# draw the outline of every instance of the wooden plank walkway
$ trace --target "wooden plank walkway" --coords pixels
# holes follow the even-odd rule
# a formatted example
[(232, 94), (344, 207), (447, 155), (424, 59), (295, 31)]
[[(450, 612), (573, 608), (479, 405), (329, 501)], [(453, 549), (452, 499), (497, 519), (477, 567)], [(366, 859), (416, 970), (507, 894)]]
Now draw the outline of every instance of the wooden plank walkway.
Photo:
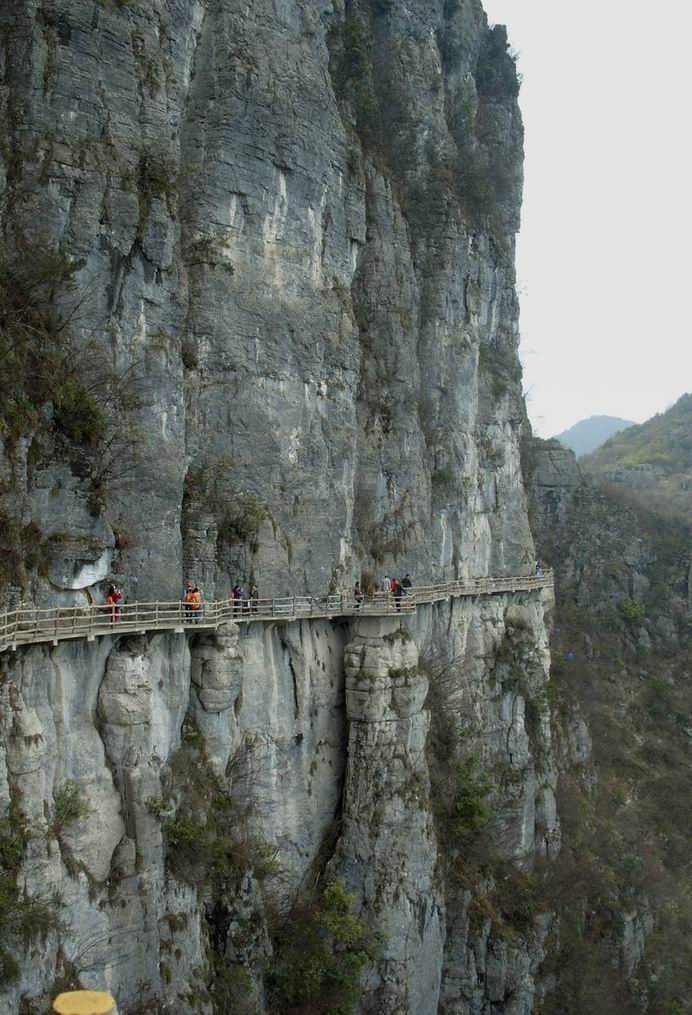
[(204, 603), (199, 611), (194, 611), (181, 602), (127, 603), (120, 606), (116, 617), (110, 606), (61, 607), (42, 609), (22, 606), (0, 615), (0, 651), (14, 650), (20, 645), (44, 643), (57, 645), (58, 641), (80, 639), (93, 642), (99, 636), (146, 633), (150, 631), (198, 632), (215, 630), (228, 621), (243, 623), (266, 622), (288, 622), (305, 619), (369, 616), (403, 616), (413, 614), (419, 605), (434, 603), (461, 596), (474, 596), (529, 591), (554, 587), (553, 571), (545, 571), (542, 575), (498, 578), (474, 578), (416, 587), (398, 601), (384, 592), (367, 597), (357, 604), (351, 592), (323, 597), (298, 596), (237, 602), (230, 600)]

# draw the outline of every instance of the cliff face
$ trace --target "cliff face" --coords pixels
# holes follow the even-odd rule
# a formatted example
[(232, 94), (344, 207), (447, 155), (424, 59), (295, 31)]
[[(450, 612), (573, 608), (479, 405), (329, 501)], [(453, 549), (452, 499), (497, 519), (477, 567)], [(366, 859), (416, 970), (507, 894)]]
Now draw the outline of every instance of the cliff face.
[[(181, 572), (192, 572), (209, 597), (254, 572), (263, 594), (341, 587), (365, 568), (405, 566), (419, 579), (446, 574), (499, 573), (524, 569), (532, 553), (516, 447), (524, 416), (519, 379), (513, 249), (521, 190), (522, 132), (514, 68), (501, 29), (490, 32), (479, 3), (329, 4), (80, 0), (23, 0), (0, 13), (3, 55), (0, 191), (3, 195), (3, 265), (30, 289), (50, 250), (70, 276), (43, 295), (59, 309), (59, 337), (91, 373), (68, 379), (78, 390), (19, 391), (4, 423), (3, 511), (12, 547), (40, 538), (41, 567), (13, 579), (41, 602), (82, 600), (114, 570), (132, 598), (177, 598)], [(54, 327), (43, 344), (57, 343)]]
[[(232, 581), (255, 579), (262, 595), (347, 588), (363, 573), (410, 571), (415, 578), (531, 572), (534, 556), (519, 456), (524, 431), (513, 258), (521, 192), (522, 131), (515, 72), (502, 29), (490, 30), (477, 0), (391, 3), (200, 0), (25, 0), (1, 9), (0, 285), (10, 311), (0, 321), (3, 353), (12, 360), (0, 425), (0, 533), (5, 551), (1, 597), (62, 605), (102, 599), (106, 580), (117, 579), (130, 599), (177, 598), (182, 575), (193, 575), (209, 598), (227, 595)], [(420, 610), (412, 622), (321, 622), (229, 628), (213, 638), (158, 635), (24, 650), (1, 663), (0, 795), (10, 944), (2, 943), (1, 1007), (43, 1010), (58, 984), (106, 984), (131, 1011), (294, 1011), (308, 985), (330, 1012), (330, 990), (364, 980), (363, 1012), (528, 1012), (550, 984), (538, 974), (551, 919), (533, 895), (533, 860), (554, 858), (560, 847), (546, 685), (548, 660), (543, 597), (535, 593), (467, 599)], [(330, 879), (346, 884), (359, 925), (346, 933), (321, 888)], [(318, 983), (290, 975), (312, 947), (318, 952)], [(334, 955), (323, 955), (324, 927), (335, 937)], [(42, 920), (24, 935), (25, 913)]]
[[(297, 896), (324, 871), (346, 884), (358, 912), (381, 940), (368, 969), (362, 1011), (462, 1012), (492, 1005), (503, 1011), (531, 1012), (546, 925), (528, 918), (517, 933), (510, 913), (473, 910), (474, 881), (453, 873), (458, 834), (472, 841), (463, 821), (450, 830), (438, 820), (446, 804), (429, 773), (429, 722), (456, 715), (465, 740), (458, 763), (476, 757), (489, 785), (481, 792), (456, 775), (447, 788), (462, 801), (491, 799), (484, 830), (496, 861), (530, 866), (534, 855), (556, 855), (559, 844), (548, 721), (528, 722), (529, 703), (544, 696), (548, 660), (541, 593), (420, 609), (414, 621), (363, 619), (349, 627), (323, 622), (229, 628), (216, 636), (103, 639), (98, 646), (35, 647), (4, 662), (0, 787), (5, 813), (29, 832), (18, 872), (19, 906), (60, 890), (63, 925), (32, 937), (16, 980), (5, 985), (0, 1010), (14, 1012), (22, 999), (42, 1007), (60, 983), (105, 984), (137, 1012), (172, 1003), (182, 1012), (283, 1010), (286, 999), (274, 982), (277, 927), (285, 920), (300, 944), (302, 924), (290, 915)], [(430, 670), (418, 657), (429, 658), (445, 644), (457, 665), (441, 706), (426, 702)], [(213, 834), (231, 846), (222, 868), (206, 862), (206, 852)], [(521, 666), (508, 655), (506, 644), (530, 646), (534, 664)], [(76, 815), (65, 807), (66, 787), (74, 787), (90, 812)], [(226, 993), (218, 988), (218, 962), (227, 970)], [(216, 830), (214, 808), (220, 799), (226, 808)], [(445, 742), (452, 764), (458, 748), (454, 737)]]
[(690, 532), (661, 491), (640, 485), (635, 494), (614, 484), (600, 485), (577, 467), (574, 456), (555, 441), (534, 441), (531, 457), (533, 522), (539, 551), (556, 569), (556, 606), (552, 643), (551, 687), (554, 753), (560, 773), (557, 800), (562, 829), (562, 852), (551, 874), (553, 914), (561, 939), (550, 965), (560, 991), (545, 997), (545, 1013), (596, 1010), (607, 1014), (686, 1009), (690, 959), (685, 928), (692, 912), (685, 871), (692, 831), (686, 808), (678, 804), (689, 796), (689, 762), (692, 710), (690, 691)]

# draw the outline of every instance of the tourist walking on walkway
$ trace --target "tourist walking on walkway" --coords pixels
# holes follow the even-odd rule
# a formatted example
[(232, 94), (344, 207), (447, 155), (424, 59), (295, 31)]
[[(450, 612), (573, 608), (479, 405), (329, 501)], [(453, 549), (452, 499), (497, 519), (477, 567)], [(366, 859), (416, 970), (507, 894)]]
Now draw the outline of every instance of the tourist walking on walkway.
[(354, 589), (354, 600), (356, 609), (360, 609), (362, 605), (363, 601), (363, 594), (360, 581), (356, 581)]
[(258, 612), (258, 590), (256, 584), (252, 581), (250, 588), (249, 596), (250, 604), (250, 608), (252, 612)]
[(409, 574), (407, 573), (401, 583), (402, 587), (404, 591), (404, 595), (409, 595), (412, 588), (412, 582)]
[(186, 616), (192, 612), (191, 605), (188, 598), (193, 590), (194, 586), (193, 582), (190, 580), (185, 580), (182, 598), (183, 607), (186, 619), (190, 619)]
[(112, 583), (109, 587), (106, 603), (110, 608), (111, 614), (111, 623), (115, 624), (119, 622), (120, 618), (120, 603), (122, 599), (122, 594)]
[(230, 598), (231, 598), (233, 605), (233, 614), (236, 615), (241, 611), (242, 590), (239, 584), (237, 582), (232, 589)]
[(404, 593), (402, 585), (398, 579), (392, 579), (392, 592), (395, 602), (397, 612), (400, 612), (401, 606), (401, 599)]
[(201, 590), (191, 581), (186, 582), (185, 609), (189, 619), (199, 623), (202, 615), (202, 597)]

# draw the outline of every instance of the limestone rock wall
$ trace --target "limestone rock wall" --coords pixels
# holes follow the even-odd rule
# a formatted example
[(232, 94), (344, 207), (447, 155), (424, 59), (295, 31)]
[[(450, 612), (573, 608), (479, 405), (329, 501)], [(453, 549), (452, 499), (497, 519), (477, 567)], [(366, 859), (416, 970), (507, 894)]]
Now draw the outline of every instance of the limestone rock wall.
[(122, 584), (129, 599), (177, 599), (183, 572), (194, 575), (208, 597), (227, 594), (233, 581), (256, 579), (262, 595), (347, 587), (364, 571), (407, 569), (417, 578), (526, 571), (533, 555), (518, 455), (523, 422), (513, 258), (521, 192), (522, 130), (514, 68), (500, 30), (491, 32), (479, 2), (382, 4), (337, 0), (259, 0), (251, 5), (231, 0), (19, 0), (0, 11), (0, 221), (4, 256), (53, 250), (77, 266), (76, 290), (53, 292), (79, 347), (94, 343), (123, 386), (107, 414), (119, 437), (109, 451), (64, 447), (50, 404), (39, 408), (43, 424), (0, 442), (0, 511), (42, 544), (41, 565), (16, 578), (16, 593), (43, 603), (99, 601), (110, 577)]
[[(446, 882), (434, 820), (426, 746), (430, 725), (427, 656), (443, 635), (456, 641), (464, 679), (454, 690), (462, 713), (475, 716), (471, 736), (488, 772), (509, 768), (514, 776), (499, 788), (496, 839), (507, 857), (529, 866), (536, 855), (555, 855), (560, 837), (552, 800), (553, 773), (549, 746), (532, 744), (524, 720), (526, 687), (500, 677), (497, 651), (504, 640), (530, 628), (540, 655), (544, 604), (540, 593), (423, 608), (415, 619), (228, 626), (216, 636), (155, 635), (25, 650), (2, 659), (2, 729), (0, 739), (0, 786), (3, 814), (16, 807), (29, 834), (18, 878), (21, 890), (38, 899), (59, 888), (63, 928), (36, 939), (22, 957), (20, 979), (0, 990), (0, 1010), (10, 1015), (22, 1001), (45, 1006), (56, 984), (66, 978), (105, 987), (127, 1003), (173, 1002), (184, 1013), (211, 1012), (209, 947), (247, 974), (236, 1000), (264, 1012), (265, 972), (272, 955), (267, 905), (289, 906), (307, 879), (322, 868), (343, 879), (363, 919), (381, 934), (382, 953), (368, 975), (363, 1011), (462, 1012), (521, 995), (522, 1005), (499, 1010), (530, 1012), (542, 934), (506, 945), (490, 925), (469, 926), (469, 897)], [(219, 915), (206, 891), (174, 874), (165, 859), (165, 823), (175, 809), (170, 780), (184, 779), (187, 746), (203, 741), (211, 769), (241, 805), (250, 833), (270, 846), (279, 872), (260, 884), (250, 865)], [(70, 779), (78, 788), (90, 811), (62, 828), (58, 819), (60, 791)], [(530, 675), (536, 693), (545, 691), (544, 656)]]
[(373, 978), (371, 995), (364, 1011), (433, 1011), (440, 988), (444, 934), (444, 907), (440, 886), (436, 883), (437, 845), (429, 803), (429, 786), (425, 748), (430, 714), (423, 708), (428, 692), (428, 679), (418, 670), (418, 652), (410, 632), (395, 619), (359, 620), (345, 654), (346, 706), (349, 723), (348, 763), (342, 813), (343, 831), (330, 867), (345, 879), (385, 941), (383, 955)]
[[(102, 601), (107, 581), (117, 580), (129, 600), (176, 599), (187, 574), (199, 581), (207, 598), (227, 596), (232, 582), (256, 580), (261, 596), (348, 589), (357, 578), (409, 571), (418, 584), (445, 576), (530, 574), (535, 557), (519, 456), (527, 422), (521, 392), (514, 254), (522, 185), (522, 130), (516, 73), (502, 28), (490, 29), (479, 0), (410, 0), (406, 4), (344, 0), (21, 0), (0, 6), (0, 266), (69, 264), (76, 286), (42, 285), (83, 387), (105, 400), (104, 369), (110, 377), (103, 432), (82, 432), (72, 385), (0, 424), (0, 534), (12, 544), (12, 568), (0, 572), (0, 605), (20, 599), (51, 605)], [(324, 865), (345, 880), (365, 920), (382, 932), (384, 953), (368, 974), (365, 1012), (530, 1011), (545, 930), (537, 923), (521, 940), (501, 941), (493, 920), (478, 921), (469, 892), (446, 883), (428, 761), (434, 709), (425, 696), (444, 660), (456, 660), (449, 702), (479, 763), (492, 779), (494, 832), (500, 853), (520, 869), (559, 849), (549, 725), (529, 701), (545, 696), (548, 656), (541, 596), (471, 599), (424, 609), (405, 625), (327, 622), (229, 627), (215, 636), (157, 636), (27, 650), (2, 660), (1, 814), (31, 830), (17, 883), (33, 897), (60, 886), (70, 919), (32, 944), (18, 981), (1, 996), (8, 1013), (24, 998), (44, 1005), (56, 979), (104, 983), (118, 998), (157, 999), (193, 1014), (212, 1010), (209, 948), (244, 974), (248, 1004), (264, 1011), (271, 920)], [(204, 779), (223, 788), (251, 843), (267, 843), (281, 872), (280, 890), (270, 891), (251, 862), (222, 905), (165, 865), (165, 831), (199, 761), (204, 744)], [(63, 828), (57, 818), (64, 787), (76, 784), (93, 811)]]

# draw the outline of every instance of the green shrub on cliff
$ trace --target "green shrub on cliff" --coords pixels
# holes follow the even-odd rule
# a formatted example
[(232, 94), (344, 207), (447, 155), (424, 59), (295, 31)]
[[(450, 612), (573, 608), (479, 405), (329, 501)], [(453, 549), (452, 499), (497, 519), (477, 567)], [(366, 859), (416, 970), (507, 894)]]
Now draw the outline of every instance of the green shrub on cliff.
[(178, 171), (177, 164), (163, 144), (141, 149), (137, 170), (136, 187), (142, 207), (142, 214), (145, 218), (154, 199), (165, 199), (168, 203), (176, 193), (178, 184)]
[(234, 462), (226, 456), (214, 456), (189, 469), (185, 479), (184, 502), (187, 510), (202, 510), (214, 516), (217, 523), (219, 540), (232, 545), (240, 543), (254, 544), (260, 526), (270, 516), (267, 507), (253, 491), (236, 489), (233, 478)]
[(67, 779), (54, 795), (53, 832), (56, 838), (59, 838), (63, 831), (79, 821), (87, 817), (92, 813), (92, 809), (83, 795), (80, 786), (73, 780)]
[[(147, 800), (147, 808), (151, 814), (161, 819), (168, 867), (176, 877), (203, 890), (211, 896), (232, 890), (246, 874), (251, 873), (259, 881), (278, 873), (274, 848), (259, 839), (249, 831), (243, 807), (213, 767), (207, 755), (203, 739), (190, 721), (186, 720), (183, 747), (176, 752), (171, 761), (171, 774), (164, 798)], [(244, 759), (248, 757), (253, 747), (249, 745), (239, 750)], [(231, 768), (244, 760), (237, 757), (228, 762)]]
[(380, 147), (382, 126), (378, 103), (375, 95), (372, 68), (373, 39), (371, 27), (368, 20), (356, 11), (350, 10), (346, 15), (342, 24), (331, 30), (328, 37), (330, 73), (335, 94), (340, 103), (349, 105), (355, 115), (359, 135), (364, 144), (375, 149)]
[[(74, 294), (77, 264), (59, 254), (30, 243), (14, 253), (0, 246), (0, 355), (3, 365), (3, 398), (0, 404), (0, 436), (12, 442), (41, 426), (52, 426), (59, 431), (61, 391), (65, 402), (71, 402), (71, 410), (66, 412), (65, 420), (72, 428), (78, 423), (77, 406), (87, 407), (90, 416), (99, 409), (85, 390), (78, 391), (75, 357), (66, 333), (66, 320), (56, 308), (56, 296)], [(51, 425), (49, 407), (59, 410)]]
[(626, 623), (630, 626), (635, 627), (640, 625), (644, 619), (645, 613), (643, 606), (635, 600), (629, 597), (625, 597), (620, 601), (619, 608), (621, 613)]
[(326, 884), (320, 895), (295, 909), (276, 938), (274, 956), (268, 979), (272, 1011), (280, 1015), (307, 1011), (314, 1015), (352, 1015), (364, 991), (360, 975), (376, 959), (379, 949), (378, 936), (353, 913), (354, 900), (340, 879)]
[(520, 88), (520, 79), (517, 74), (515, 58), (509, 50), (506, 26), (496, 24), (486, 35), (479, 53), (475, 76), (479, 95), (493, 99), (504, 99), (518, 96)]
[(489, 817), (489, 812), (487, 799), (493, 787), (492, 781), (480, 770), (478, 759), (472, 756), (463, 761), (457, 761), (452, 769), (451, 792), (448, 802), (447, 819), (450, 825), (450, 831), (457, 838), (467, 832), (475, 832), (486, 823)]
[[(45, 544), (42, 531), (35, 523), (22, 524), (18, 519), (0, 509), (0, 587), (4, 585), (25, 585), (27, 571), (40, 566), (44, 559)], [(6, 492), (0, 484), (0, 494)]]
[(485, 381), (489, 386), (494, 400), (498, 401), (514, 388), (518, 388), (521, 382), (522, 374), (521, 367), (513, 351), (503, 348), (498, 345), (482, 342), (479, 347), (479, 369)]
[(30, 942), (60, 927), (59, 911), (62, 904), (61, 896), (55, 889), (40, 896), (30, 896), (18, 885), (18, 877), (30, 835), (28, 827), (15, 804), (11, 804), (7, 815), (0, 819), (0, 926), (2, 933), (0, 940), (0, 987), (17, 979), (20, 973), (20, 967), (14, 956), (27, 947)]
[(254, 542), (260, 526), (268, 516), (267, 510), (256, 495), (250, 491), (238, 491), (229, 498), (219, 531), (219, 537), (230, 543), (237, 543)]
[(106, 415), (90, 393), (74, 377), (70, 377), (54, 389), (54, 421), (57, 428), (69, 441), (88, 447), (94, 447), (105, 438), (108, 425)]
[(0, 356), (3, 366), (3, 397), (0, 403), (0, 437), (10, 452), (21, 438), (30, 439), (34, 464), (58, 455), (70, 459), (76, 472), (88, 482), (93, 505), (101, 506), (117, 482), (134, 469), (141, 437), (131, 422), (131, 412), (140, 408), (139, 388), (131, 368), (115, 372), (108, 355), (96, 340), (78, 342), (72, 325), (87, 294), (78, 291), (76, 277), (80, 264), (36, 241), (23, 240), (12, 249), (0, 240)]
[(429, 691), (426, 704), (430, 712), (431, 724), (426, 746), (431, 784), (431, 801), (437, 834), (448, 858), (463, 843), (469, 848), (475, 834), (489, 818), (488, 797), (492, 789), (492, 782), (482, 770), (476, 756), (469, 753), (462, 719), (455, 702), (457, 670), (451, 663), (438, 659), (420, 661), (419, 667), (429, 675)]

